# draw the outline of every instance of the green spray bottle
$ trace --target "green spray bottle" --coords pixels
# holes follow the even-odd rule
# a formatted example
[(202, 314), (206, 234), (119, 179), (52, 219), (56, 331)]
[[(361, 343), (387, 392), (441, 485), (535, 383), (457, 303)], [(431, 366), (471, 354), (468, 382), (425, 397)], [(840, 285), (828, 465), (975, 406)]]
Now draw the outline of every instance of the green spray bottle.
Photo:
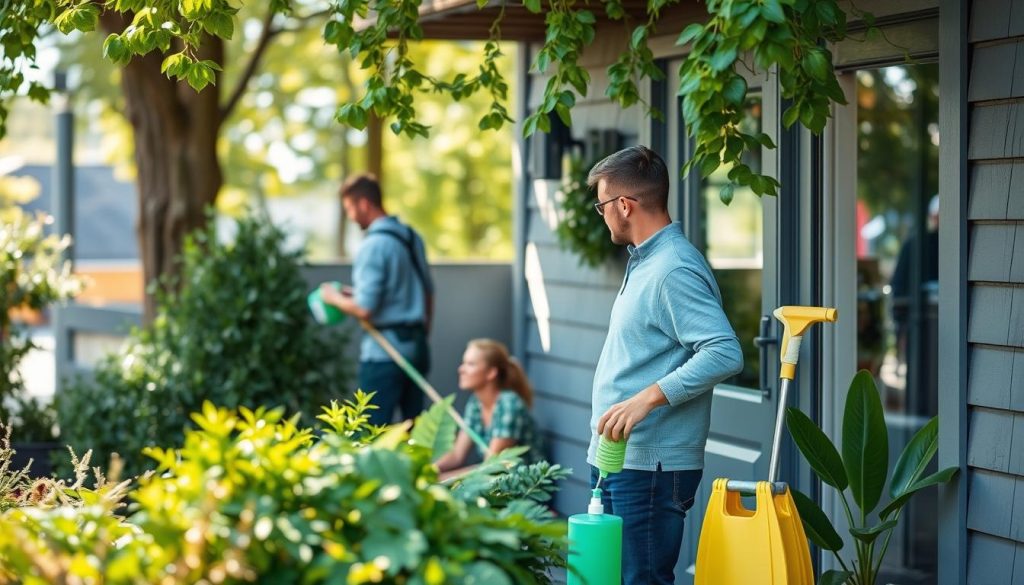
[(599, 475), (597, 485), (592, 491), (587, 513), (570, 516), (568, 529), (569, 547), (567, 585), (621, 585), (622, 518), (605, 512), (602, 500), (601, 482), (610, 473), (617, 473), (623, 469), (626, 441), (610, 441), (601, 435), (595, 457)]

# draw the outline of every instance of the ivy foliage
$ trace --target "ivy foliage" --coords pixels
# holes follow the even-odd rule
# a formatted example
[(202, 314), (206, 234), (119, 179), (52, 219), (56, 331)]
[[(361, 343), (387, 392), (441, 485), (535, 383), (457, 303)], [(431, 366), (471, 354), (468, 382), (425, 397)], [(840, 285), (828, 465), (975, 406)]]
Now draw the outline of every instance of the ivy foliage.
[[(451, 444), (456, 430), (439, 422), (447, 415), (440, 404), (420, 416), (414, 426), (422, 436), (412, 442), (406, 423), (384, 429), (367, 425), (365, 413), (371, 395), (358, 393), (353, 400), (323, 409), (327, 430), (319, 435), (284, 416), (283, 409), (223, 409), (206, 402), (192, 417), (196, 427), (188, 432), (180, 449), (150, 448), (157, 473), (144, 475), (127, 494), (102, 487), (93, 492), (82, 491), (78, 505), (51, 505), (20, 500), (0, 515), (0, 584), (103, 583), (110, 585), (145, 583), (183, 584), (204, 583), (330, 583), (547, 585), (553, 582), (549, 569), (565, 566), (566, 526), (544, 506), (568, 471), (545, 464), (520, 467), (513, 449), (489, 459), (455, 485), (442, 485), (432, 461), (440, 454), (427, 446)], [(127, 511), (118, 509), (126, 497), (134, 503)]]
[[(746, 134), (739, 129), (748, 88), (741, 69), (777, 70), (783, 98), (789, 101), (782, 120), (786, 128), (798, 123), (818, 134), (825, 127), (831, 104), (846, 102), (837, 82), (827, 44), (846, 38), (847, 15), (834, 0), (707, 0), (708, 22), (687, 26), (676, 42), (691, 49), (680, 69), (679, 95), (684, 98), (683, 117), (697, 150), (683, 170), (697, 169), (705, 177), (723, 164), (732, 164), (726, 195), (738, 186), (749, 186), (757, 195), (776, 195), (780, 183), (753, 170), (741, 161), (744, 151), (775, 147), (766, 133)], [(509, 86), (497, 67), (504, 4), (492, 24), (477, 75), (461, 74), (445, 81), (425, 74), (411, 56), (409, 44), (425, 37), (419, 21), (420, 0), (325, 0), (314, 3), (330, 16), (323, 30), (324, 41), (351, 55), (369, 75), (363, 95), (339, 107), (336, 119), (361, 130), (372, 116), (393, 120), (390, 127), (397, 135), (428, 136), (429, 128), (417, 120), (414, 97), (421, 92), (440, 92), (459, 100), (481, 91), (489, 94), (493, 102), (478, 124), (481, 129), (497, 129), (512, 121), (506, 107)], [(163, 72), (199, 90), (217, 81), (221, 64), (197, 57), (200, 45), (208, 35), (230, 40), (235, 31), (238, 0), (7, 0), (0, 4), (0, 40), (5, 50), (0, 67), (0, 97), (18, 90), (24, 82), (16, 56), (34, 60), (33, 41), (48, 24), (65, 33), (95, 30), (101, 9), (127, 14), (132, 22), (123, 32), (109, 35), (103, 47), (106, 57), (119, 65), (156, 50), (163, 56)], [(550, 130), (552, 114), (571, 126), (571, 112), (579, 96), (587, 96), (591, 78), (578, 61), (594, 40), (599, 17), (623, 24), (628, 40), (617, 61), (608, 68), (607, 96), (624, 108), (641, 103), (647, 113), (658, 118), (663, 114), (642, 101), (639, 88), (644, 79), (662, 80), (665, 74), (656, 66), (649, 43), (665, 11), (679, 0), (648, 0), (641, 18), (628, 14), (621, 0), (604, 0), (594, 3), (571, 0), (521, 0), (528, 11), (544, 15), (545, 37), (532, 68), (548, 78), (538, 109), (521, 122), (524, 135)], [(267, 8), (273, 13), (291, 14), (292, 0), (272, 0)], [(46, 89), (34, 84), (28, 90), (34, 97), (45, 98)], [(857, 11), (870, 26), (870, 15)], [(476, 0), (480, 9), (487, 5), (487, 0)]]
[(620, 247), (612, 242), (603, 217), (596, 212), (594, 193), (587, 185), (587, 178), (590, 170), (597, 161), (585, 162), (581, 156), (575, 154), (569, 158), (567, 171), (563, 176), (562, 185), (559, 193), (560, 213), (559, 222), (554, 232), (561, 246), (577, 255), (580, 264), (594, 268), (598, 267), (619, 251)]

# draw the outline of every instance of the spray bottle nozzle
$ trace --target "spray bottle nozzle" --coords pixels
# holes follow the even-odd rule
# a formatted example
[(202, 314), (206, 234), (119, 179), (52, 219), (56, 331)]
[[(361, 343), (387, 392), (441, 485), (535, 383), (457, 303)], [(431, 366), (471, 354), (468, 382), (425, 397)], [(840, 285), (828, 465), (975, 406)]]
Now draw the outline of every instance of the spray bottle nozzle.
[(604, 508), (602, 500), (602, 492), (600, 488), (595, 487), (592, 491), (591, 498), (588, 508), (588, 514), (604, 514)]

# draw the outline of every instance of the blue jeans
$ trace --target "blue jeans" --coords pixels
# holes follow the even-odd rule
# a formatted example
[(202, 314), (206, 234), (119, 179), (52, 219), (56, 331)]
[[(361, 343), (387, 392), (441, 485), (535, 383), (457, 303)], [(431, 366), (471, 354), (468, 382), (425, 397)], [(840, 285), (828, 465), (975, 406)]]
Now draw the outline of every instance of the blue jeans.
[[(414, 418), (424, 410), (423, 393), (406, 373), (397, 365), (392, 362), (360, 362), (358, 374), (359, 388), (367, 392), (375, 392), (372, 403), (379, 407), (368, 412), (370, 424), (383, 425), (392, 423), (395, 407), (399, 408), (402, 420)], [(427, 375), (429, 368), (429, 358), (421, 355), (409, 360), (412, 366), (423, 375)]]
[[(619, 473), (611, 474), (601, 482), (605, 512), (614, 514), (623, 518), (622, 580), (625, 585), (674, 585), (674, 569), (681, 549), (686, 511), (692, 507), (697, 489), (703, 474), (703, 470), (661, 471), (660, 463), (657, 472), (625, 469)], [(591, 466), (591, 487), (598, 480), (598, 470)]]

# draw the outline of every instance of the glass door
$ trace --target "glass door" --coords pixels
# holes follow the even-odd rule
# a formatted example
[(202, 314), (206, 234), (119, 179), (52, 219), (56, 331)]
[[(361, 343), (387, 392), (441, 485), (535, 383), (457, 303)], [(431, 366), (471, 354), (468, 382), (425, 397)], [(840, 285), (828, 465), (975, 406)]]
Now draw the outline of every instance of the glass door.
[[(938, 197), (938, 65), (932, 63), (854, 69), (843, 75), (849, 105), (836, 111), (832, 164), (835, 177), (834, 232), (844, 234), (834, 245), (835, 295), (841, 305), (840, 313), (854, 317), (853, 322), (837, 328), (833, 365), (835, 389), (844, 391), (854, 371), (865, 369), (873, 376), (882, 401), (889, 438), (889, 472), (909, 440), (937, 411), (936, 375), (937, 371)], [(880, 580), (905, 585), (936, 583), (937, 525), (937, 496), (933, 489), (916, 496), (906, 508), (891, 539)], [(832, 438), (838, 437), (844, 402), (839, 394), (831, 403)], [(831, 502), (832, 518), (842, 520), (839, 507)]]

